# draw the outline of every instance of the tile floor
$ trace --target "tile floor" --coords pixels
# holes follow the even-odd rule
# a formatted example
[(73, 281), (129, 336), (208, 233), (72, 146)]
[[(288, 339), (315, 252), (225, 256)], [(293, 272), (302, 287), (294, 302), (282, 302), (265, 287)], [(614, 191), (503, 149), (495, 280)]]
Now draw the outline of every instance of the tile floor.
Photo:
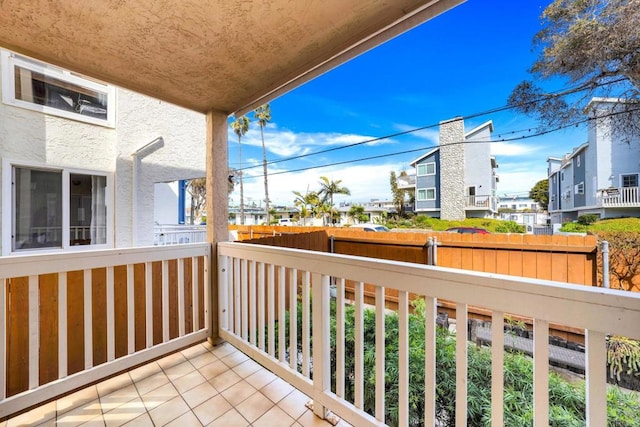
[[(84, 389), (1, 423), (0, 427), (31, 426), (181, 426), (222, 426), (226, 427), (247, 426), (295, 426), (299, 427), (318, 426), (329, 427), (333, 425), (317, 417), (307, 407), (308, 397), (257, 363), (228, 343), (213, 347), (207, 343), (202, 343)], [(350, 426), (345, 421), (339, 421), (338, 427)]]

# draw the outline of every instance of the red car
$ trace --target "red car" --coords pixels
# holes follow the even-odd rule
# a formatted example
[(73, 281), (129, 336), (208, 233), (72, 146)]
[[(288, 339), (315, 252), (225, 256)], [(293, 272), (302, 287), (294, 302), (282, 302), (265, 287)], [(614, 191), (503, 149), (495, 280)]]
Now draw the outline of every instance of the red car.
[(444, 231), (454, 233), (469, 234), (490, 234), (490, 232), (485, 229), (481, 228), (471, 227), (453, 227), (446, 230)]

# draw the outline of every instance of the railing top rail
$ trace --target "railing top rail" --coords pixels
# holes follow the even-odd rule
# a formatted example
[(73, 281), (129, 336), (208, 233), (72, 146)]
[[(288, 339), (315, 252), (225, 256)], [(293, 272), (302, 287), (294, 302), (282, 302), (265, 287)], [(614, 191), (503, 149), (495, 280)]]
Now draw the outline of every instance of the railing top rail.
[(217, 245), (219, 255), (236, 257), (324, 274), (396, 289), (420, 295), (426, 295), (457, 302), (549, 321), (578, 328), (597, 330), (640, 339), (640, 294), (610, 289), (596, 288), (537, 279), (461, 270), (345, 255), (323, 253), (303, 250), (224, 242)]
[(80, 270), (157, 261), (168, 259), (186, 258), (196, 256), (210, 256), (212, 246), (208, 243), (189, 244), (112, 249), (102, 250), (92, 250), (41, 254), (33, 253), (0, 257), (0, 279)]

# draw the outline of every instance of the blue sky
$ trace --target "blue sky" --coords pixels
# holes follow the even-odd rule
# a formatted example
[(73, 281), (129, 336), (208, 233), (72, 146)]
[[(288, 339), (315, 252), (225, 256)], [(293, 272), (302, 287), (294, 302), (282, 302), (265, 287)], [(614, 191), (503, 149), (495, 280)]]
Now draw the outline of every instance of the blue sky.
[[(550, 0), (469, 0), (459, 6), (329, 72), (271, 102), (272, 120), (265, 129), (268, 162), (281, 160), (433, 125), (421, 131), (365, 144), (269, 165), (269, 191), (272, 204), (293, 205), (294, 191), (318, 190), (320, 175), (341, 182), (351, 190), (351, 196), (336, 196), (335, 201), (367, 202), (371, 199), (390, 199), (389, 173), (410, 169), (409, 163), (438, 143), (438, 122), (458, 116), (467, 117), (505, 105), (510, 92), (521, 80), (531, 78), (527, 71), (538, 54), (532, 50), (532, 38), (541, 27), (540, 15)], [(550, 156), (560, 156), (586, 141), (586, 130), (581, 127), (537, 137), (491, 143), (491, 149), (498, 162), (500, 180), (498, 191), (500, 195), (527, 192), (537, 181), (546, 177), (546, 159)], [(260, 132), (256, 123), (252, 122), (242, 141), (242, 167), (259, 166), (244, 171), (245, 203), (263, 204), (264, 194)], [(531, 118), (511, 111), (473, 117), (465, 121), (465, 129), (469, 130), (489, 120), (494, 124), (493, 139), (514, 138), (535, 134), (537, 125)], [(238, 168), (238, 147), (236, 134), (229, 133), (229, 164)], [(232, 204), (239, 204), (238, 188), (230, 197)], [(564, 83), (556, 80), (555, 87), (547, 83), (544, 87), (553, 91)], [(363, 161), (356, 160), (376, 156), (386, 156)], [(384, 155), (415, 150), (399, 155)]]

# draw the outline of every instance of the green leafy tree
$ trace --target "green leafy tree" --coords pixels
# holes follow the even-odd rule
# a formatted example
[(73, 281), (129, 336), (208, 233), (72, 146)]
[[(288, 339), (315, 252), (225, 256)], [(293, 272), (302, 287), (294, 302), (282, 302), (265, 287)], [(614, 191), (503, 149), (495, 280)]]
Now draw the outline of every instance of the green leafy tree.
[(529, 193), (529, 198), (530, 198), (538, 203), (542, 209), (546, 211), (548, 207), (549, 197), (548, 179), (542, 179), (536, 183)]
[(266, 222), (268, 225), (270, 222), (270, 204), (268, 187), (267, 164), (266, 148), (264, 138), (264, 128), (271, 119), (271, 112), (269, 104), (264, 104), (254, 110), (254, 118), (258, 123), (260, 129), (263, 155), (263, 174), (264, 178), (265, 200), (265, 208), (267, 213)]
[[(197, 178), (188, 180), (185, 189), (190, 196), (191, 202), (191, 207), (190, 224), (194, 224), (197, 218), (203, 218), (204, 210), (206, 202), (206, 179), (204, 178)], [(238, 171), (233, 168), (229, 168), (228, 175), (228, 194), (232, 193), (235, 187), (236, 179)]]
[(332, 212), (334, 208), (334, 194), (351, 195), (350, 190), (346, 187), (341, 185), (342, 180), (337, 180), (333, 181), (328, 178), (324, 176), (320, 176), (320, 185), (321, 187), (317, 194), (321, 197), (321, 200), (325, 205), (328, 204), (328, 208), (324, 206), (323, 210), (325, 214), (329, 214), (333, 217)]
[(365, 222), (369, 219), (367, 215), (366, 215), (364, 211), (364, 207), (359, 205), (352, 205), (348, 213), (349, 217), (352, 218), (355, 223)]
[[(640, 97), (640, 19), (640, 0), (554, 0), (542, 13), (543, 28), (534, 37), (534, 46), (540, 48), (540, 54), (530, 70), (535, 81), (523, 81), (513, 90), (508, 103), (515, 106), (521, 111), (538, 118), (543, 126), (550, 128), (570, 124), (584, 117), (584, 108), (594, 96), (621, 98), (637, 102), (619, 102), (619, 111), (637, 111)], [(550, 95), (536, 83), (559, 78), (563, 78), (568, 84), (568, 89)], [(640, 129), (639, 121), (630, 114), (624, 114), (619, 117), (623, 124), (617, 128), (629, 133), (638, 133)]]
[(245, 116), (241, 116), (233, 121), (230, 126), (238, 138), (238, 166), (237, 175), (239, 180), (240, 188), (240, 224), (244, 225), (245, 216), (244, 213), (244, 205), (243, 182), (242, 162), (241, 149), (241, 141), (242, 137), (247, 133), (249, 126), (249, 119)]
[(310, 217), (315, 215), (316, 208), (320, 203), (320, 199), (317, 193), (313, 191), (309, 192), (307, 188), (307, 192), (303, 195), (300, 191), (293, 191), (293, 194), (296, 196), (294, 200), (294, 205), (300, 209), (300, 216), (303, 222), (303, 225), (307, 225), (305, 220)]

